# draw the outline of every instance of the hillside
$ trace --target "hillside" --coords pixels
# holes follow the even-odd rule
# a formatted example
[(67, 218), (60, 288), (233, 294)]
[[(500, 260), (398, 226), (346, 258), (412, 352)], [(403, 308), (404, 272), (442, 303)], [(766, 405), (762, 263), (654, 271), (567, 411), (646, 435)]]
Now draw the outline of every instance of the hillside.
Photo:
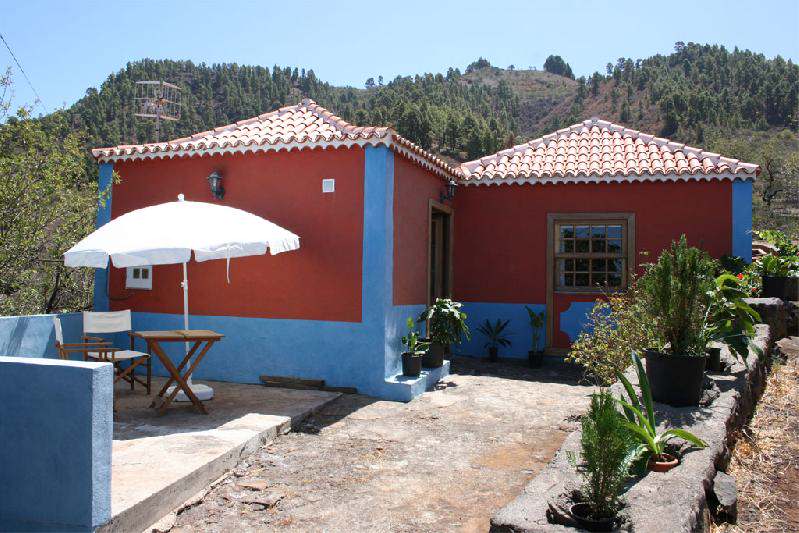
[[(132, 63), (108, 78), (99, 89), (88, 89), (86, 96), (64, 112), (73, 128), (85, 131), (89, 147), (154, 141), (154, 124), (133, 117), (134, 82), (145, 79), (164, 79), (183, 88), (183, 114), (180, 121), (163, 125), (162, 140), (189, 134), (254, 116), (308, 97), (358, 125), (389, 125), (408, 138), (455, 161), (470, 160), (594, 116), (698, 146), (764, 164), (765, 155), (735, 140), (758, 137), (769, 150), (777, 150), (777, 190), (769, 205), (781, 206), (781, 212), (793, 213), (792, 192), (796, 190), (794, 142), (799, 121), (799, 66), (779, 57), (771, 59), (749, 51), (729, 50), (718, 46), (677, 43), (674, 53), (639, 59), (620, 58), (592, 76), (573, 79), (568, 63), (553, 55), (563, 70), (560, 75), (543, 70), (498, 69), (482, 58), (467, 66), (464, 72), (452, 67), (445, 73), (399, 77), (384, 83), (382, 77), (367, 79), (365, 88), (337, 87), (318, 79), (312, 71), (294, 67), (267, 67), (230, 64), (196, 64), (187, 61), (145, 60)], [(769, 221), (770, 216), (758, 216), (759, 220)], [(783, 142), (767, 142), (779, 136)]]

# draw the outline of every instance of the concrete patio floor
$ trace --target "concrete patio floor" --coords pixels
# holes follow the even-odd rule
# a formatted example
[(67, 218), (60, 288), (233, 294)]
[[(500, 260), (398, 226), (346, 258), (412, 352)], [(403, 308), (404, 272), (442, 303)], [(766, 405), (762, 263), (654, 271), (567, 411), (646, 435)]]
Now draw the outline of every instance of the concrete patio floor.
[(209, 415), (199, 414), (191, 404), (173, 402), (162, 417), (148, 405), (165, 380), (154, 377), (152, 395), (148, 397), (138, 384), (134, 392), (120, 382), (115, 388), (115, 406), (112, 460), (112, 521), (104, 527), (104, 531), (138, 532), (143, 530), (202, 489), (235, 465), (241, 457), (257, 449), (272, 438), (289, 430), (291, 426), (338, 397), (338, 393), (309, 390), (292, 390), (249, 385), (204, 381), (215, 389), (215, 398), (206, 403)]
[(404, 532), (487, 531), (491, 515), (517, 495), (531, 478), (547, 464), (567, 434), (579, 425), (578, 415), (586, 409), (593, 388), (577, 384), (579, 375), (574, 367), (550, 361), (542, 369), (530, 370), (520, 362), (493, 363), (458, 357), (452, 363), (452, 373), (432, 391), (407, 404), (378, 400), (359, 395), (343, 395), (312, 415), (290, 433), (275, 439), (243, 459), (226, 478), (199, 500), (172, 517), (172, 533), (248, 531)]

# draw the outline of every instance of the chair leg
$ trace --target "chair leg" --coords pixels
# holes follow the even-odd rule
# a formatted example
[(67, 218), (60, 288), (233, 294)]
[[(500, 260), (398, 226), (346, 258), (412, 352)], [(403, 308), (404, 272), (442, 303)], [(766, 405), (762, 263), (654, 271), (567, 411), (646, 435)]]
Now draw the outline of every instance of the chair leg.
[(146, 388), (148, 397), (151, 393), (151, 386), (152, 364), (152, 357), (148, 357), (147, 361), (146, 372), (147, 376), (146, 379), (147, 383)]
[[(135, 387), (135, 381), (133, 377), (134, 372), (135, 374), (135, 369), (130, 372), (130, 387), (131, 391), (133, 391)], [(133, 366), (133, 362), (131, 360), (129, 363), (129, 366)]]

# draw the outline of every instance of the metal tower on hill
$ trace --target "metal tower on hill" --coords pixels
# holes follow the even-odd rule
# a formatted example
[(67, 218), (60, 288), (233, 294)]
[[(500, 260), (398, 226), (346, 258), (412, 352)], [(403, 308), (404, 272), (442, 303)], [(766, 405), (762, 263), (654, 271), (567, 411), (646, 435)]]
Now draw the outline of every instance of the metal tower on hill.
[(162, 81), (136, 81), (135, 108), (134, 116), (145, 118), (154, 118), (156, 126), (156, 137), (155, 142), (160, 142), (160, 126), (162, 120), (176, 121), (180, 119), (180, 88), (175, 85)]

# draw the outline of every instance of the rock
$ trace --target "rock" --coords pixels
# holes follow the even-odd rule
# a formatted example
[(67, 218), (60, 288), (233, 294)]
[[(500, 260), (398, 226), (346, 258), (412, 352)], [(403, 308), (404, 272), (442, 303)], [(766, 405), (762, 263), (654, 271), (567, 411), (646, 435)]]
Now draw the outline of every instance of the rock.
[(743, 300), (750, 305), (761, 316), (761, 322), (768, 324), (771, 329), (772, 338), (777, 340), (782, 338), (788, 335), (789, 308), (784, 301), (778, 298), (747, 298)]
[(275, 506), (278, 502), (284, 498), (284, 494), (279, 491), (272, 490), (256, 497), (252, 497), (242, 500), (243, 503), (261, 506), (260, 510), (264, 510)]
[(249, 481), (245, 481), (238, 483), (238, 487), (246, 489), (256, 491), (261, 491), (265, 490), (268, 486), (267, 481), (263, 480), (251, 480)]
[(711, 511), (713, 511), (717, 522), (723, 522), (735, 523), (737, 519), (737, 488), (735, 479), (731, 476), (723, 472), (718, 471), (714, 479), (709, 500)]

